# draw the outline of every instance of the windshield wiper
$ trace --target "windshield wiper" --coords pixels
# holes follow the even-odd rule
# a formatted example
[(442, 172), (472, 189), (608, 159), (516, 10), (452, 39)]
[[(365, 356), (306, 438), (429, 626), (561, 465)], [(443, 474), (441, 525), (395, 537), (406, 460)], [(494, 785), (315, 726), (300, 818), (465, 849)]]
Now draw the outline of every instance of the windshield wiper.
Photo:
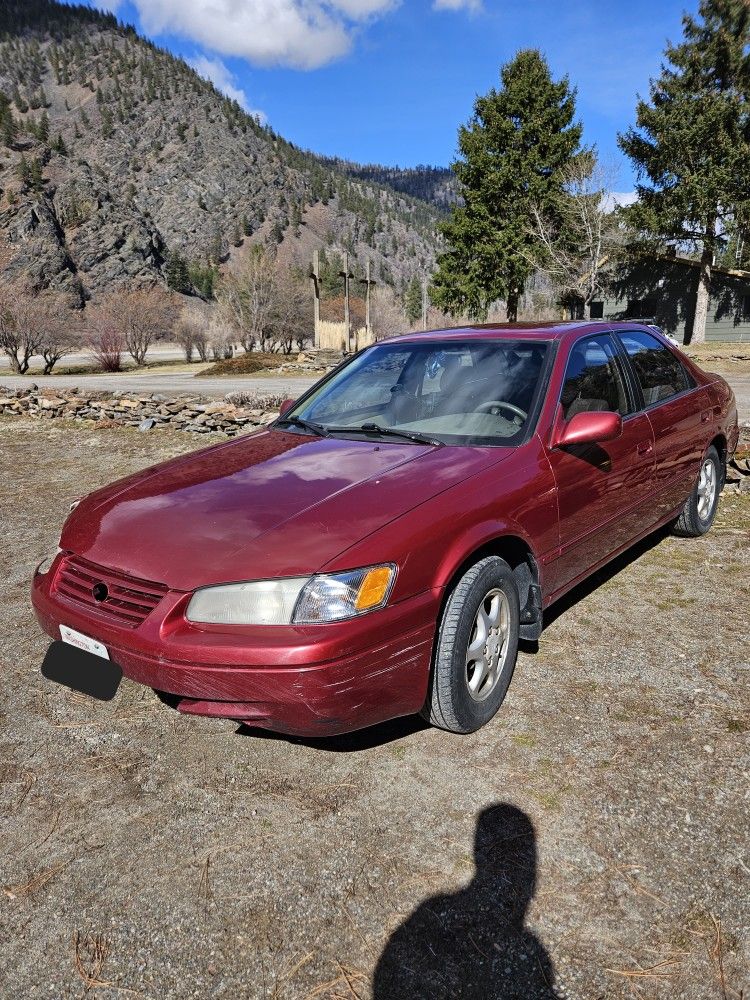
[(427, 444), (435, 446), (441, 446), (445, 443), (433, 437), (416, 432), (401, 430), (391, 427), (387, 427), (374, 423), (366, 423), (357, 428), (351, 428), (368, 433), (397, 437), (422, 444)]
[(321, 437), (325, 437), (329, 436), (329, 431), (324, 425), (295, 416), (283, 418), (276, 421), (277, 426), (290, 425), (295, 426), (313, 433)]

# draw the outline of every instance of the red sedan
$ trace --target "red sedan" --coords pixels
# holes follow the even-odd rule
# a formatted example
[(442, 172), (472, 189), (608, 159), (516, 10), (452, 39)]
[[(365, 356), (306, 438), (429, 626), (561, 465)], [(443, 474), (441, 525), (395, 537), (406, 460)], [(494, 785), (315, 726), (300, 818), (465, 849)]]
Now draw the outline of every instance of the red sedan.
[(58, 554), (34, 574), (33, 604), (43, 630), (87, 651), (87, 669), (118, 665), (126, 676), (173, 696), (179, 711), (234, 719), (277, 731), (308, 736), (337, 734), (419, 711), (435, 725), (460, 734), (477, 730), (496, 714), (511, 681), (519, 639), (539, 638), (544, 609), (589, 574), (665, 523), (686, 537), (702, 535), (711, 526), (738, 431), (734, 394), (722, 378), (702, 371), (655, 329), (637, 324), (574, 323), (544, 326), (478, 327), (410, 335), (379, 343), (354, 356), (307, 392), (266, 429), (153, 467), (84, 497), (65, 522)]

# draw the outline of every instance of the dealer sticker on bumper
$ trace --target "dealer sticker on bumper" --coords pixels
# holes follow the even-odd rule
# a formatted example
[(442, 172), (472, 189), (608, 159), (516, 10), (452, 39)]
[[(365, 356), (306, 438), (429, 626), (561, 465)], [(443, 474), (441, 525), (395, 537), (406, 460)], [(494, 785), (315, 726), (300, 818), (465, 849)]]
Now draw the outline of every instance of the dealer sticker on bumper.
[(66, 643), (107, 660), (110, 659), (106, 646), (92, 638), (85, 635), (67, 626), (61, 624), (59, 627), (61, 639)]

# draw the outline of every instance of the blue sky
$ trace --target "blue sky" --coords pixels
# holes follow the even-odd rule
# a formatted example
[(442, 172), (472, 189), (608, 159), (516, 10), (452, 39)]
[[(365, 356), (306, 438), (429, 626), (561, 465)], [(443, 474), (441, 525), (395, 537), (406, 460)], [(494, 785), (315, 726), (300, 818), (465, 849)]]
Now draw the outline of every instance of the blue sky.
[(358, 161), (412, 166), (421, 163), (449, 164), (455, 153), (456, 127), (470, 117), (474, 97), (498, 83), (499, 66), (523, 47), (538, 47), (545, 53), (556, 77), (567, 73), (578, 90), (578, 113), (585, 126), (585, 142), (596, 144), (604, 160), (620, 171), (613, 185), (619, 192), (633, 189), (633, 173), (616, 148), (616, 133), (631, 124), (637, 92), (647, 93), (649, 77), (658, 73), (666, 39), (680, 38), (682, 9), (695, 10), (696, 0), (520, 0), (102, 0), (91, 6), (106, 6), (158, 43), (185, 57), (251, 110), (259, 112), (280, 133), (300, 146)]

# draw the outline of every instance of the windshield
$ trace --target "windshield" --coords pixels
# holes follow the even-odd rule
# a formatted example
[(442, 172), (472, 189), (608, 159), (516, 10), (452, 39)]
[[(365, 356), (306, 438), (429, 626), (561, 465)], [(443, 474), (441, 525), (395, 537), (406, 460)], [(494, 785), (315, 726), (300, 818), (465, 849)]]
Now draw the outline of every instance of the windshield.
[(278, 421), (302, 429), (304, 421), (320, 432), (341, 435), (356, 433), (402, 432), (405, 440), (411, 435), (445, 444), (514, 445), (525, 438), (537, 404), (548, 343), (528, 340), (478, 340), (378, 344), (362, 353)]

